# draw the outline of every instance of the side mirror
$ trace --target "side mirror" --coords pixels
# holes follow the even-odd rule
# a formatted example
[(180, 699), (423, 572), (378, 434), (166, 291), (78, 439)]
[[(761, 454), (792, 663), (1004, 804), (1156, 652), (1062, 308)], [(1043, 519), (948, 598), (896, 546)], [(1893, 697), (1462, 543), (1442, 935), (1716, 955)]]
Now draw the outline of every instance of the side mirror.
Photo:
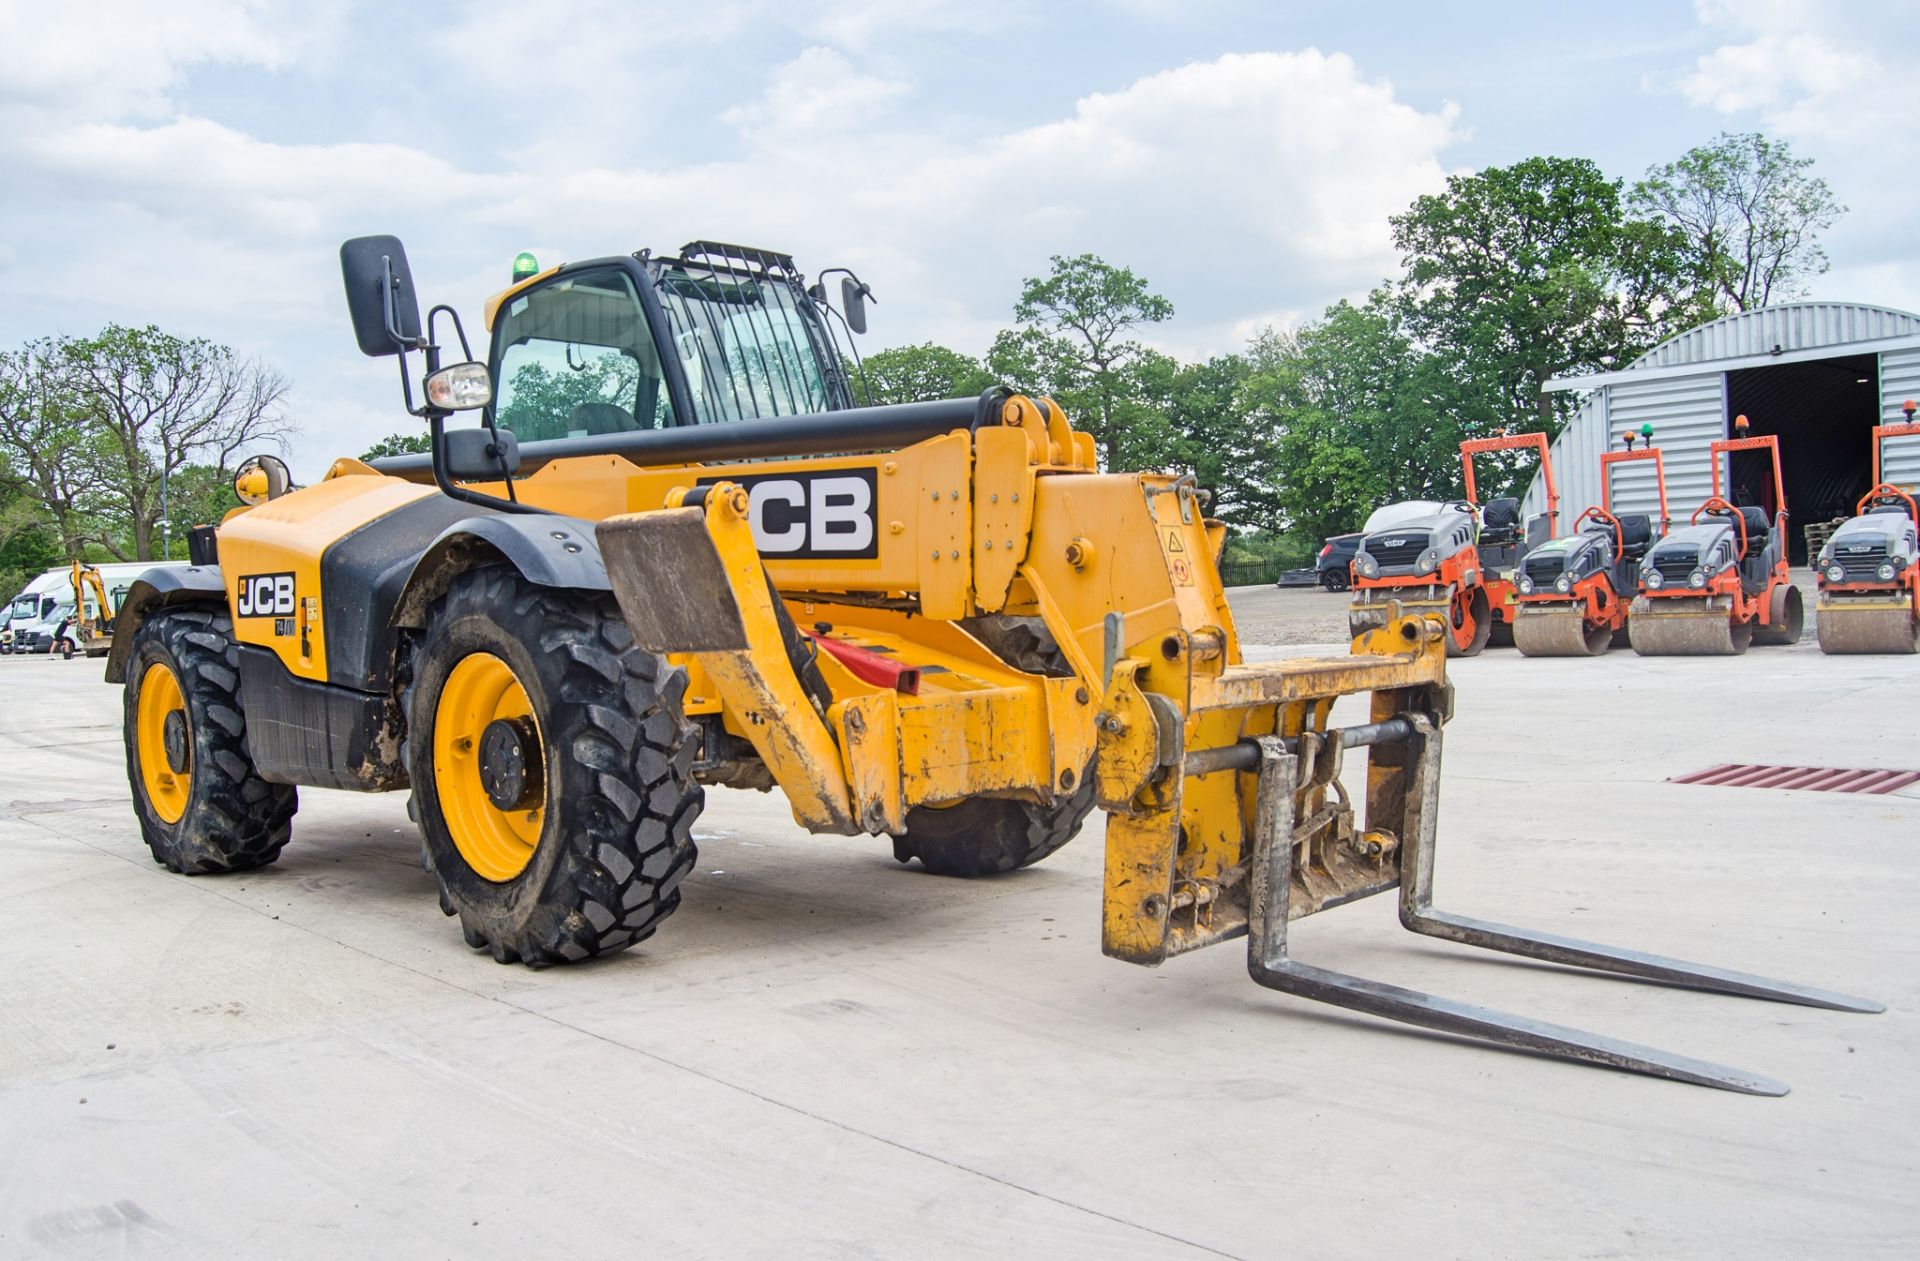
[(351, 239), (342, 244), (340, 252), (342, 273), (351, 317), (360, 351), (369, 356), (389, 356), (417, 346), (421, 340), (421, 316), (404, 248), (397, 236), (379, 235)]
[(866, 299), (868, 291), (865, 285), (848, 276), (841, 279), (842, 302), (845, 320), (855, 334), (867, 333)]
[(292, 488), (290, 471), (284, 461), (273, 455), (257, 455), (245, 460), (236, 472), (233, 485), (237, 497), (248, 506), (255, 506), (281, 496)]
[(449, 430), (445, 433), (444, 463), (448, 477), (457, 482), (494, 481), (516, 474), (521, 466), (517, 437), (511, 430), (481, 428)]

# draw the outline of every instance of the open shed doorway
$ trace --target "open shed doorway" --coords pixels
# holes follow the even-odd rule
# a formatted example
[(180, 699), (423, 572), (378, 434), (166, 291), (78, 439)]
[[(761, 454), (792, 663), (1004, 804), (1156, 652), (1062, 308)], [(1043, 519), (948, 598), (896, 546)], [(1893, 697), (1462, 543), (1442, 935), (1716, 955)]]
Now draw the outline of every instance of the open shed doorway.
[[(1748, 416), (1751, 436), (1778, 434), (1789, 517), (1789, 556), (1794, 564), (1806, 563), (1805, 525), (1851, 514), (1858, 499), (1871, 487), (1871, 432), (1879, 417), (1878, 360), (1874, 354), (1864, 354), (1731, 371), (1726, 374), (1727, 425), (1731, 436), (1734, 416)], [(1765, 452), (1735, 452), (1731, 458), (1730, 477), (1733, 501), (1773, 509), (1775, 496)]]

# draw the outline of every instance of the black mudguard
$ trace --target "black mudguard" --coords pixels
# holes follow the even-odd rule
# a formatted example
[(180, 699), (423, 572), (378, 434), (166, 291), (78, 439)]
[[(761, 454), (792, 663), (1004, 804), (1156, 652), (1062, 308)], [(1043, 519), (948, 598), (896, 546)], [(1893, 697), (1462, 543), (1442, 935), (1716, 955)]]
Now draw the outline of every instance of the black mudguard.
[(136, 632), (144, 621), (157, 610), (179, 604), (210, 604), (226, 608), (227, 600), (222, 572), (216, 564), (184, 567), (168, 567), (149, 570), (136, 579), (126, 593), (115, 616), (113, 642), (107, 657), (106, 680), (112, 683), (124, 683), (128, 658)]

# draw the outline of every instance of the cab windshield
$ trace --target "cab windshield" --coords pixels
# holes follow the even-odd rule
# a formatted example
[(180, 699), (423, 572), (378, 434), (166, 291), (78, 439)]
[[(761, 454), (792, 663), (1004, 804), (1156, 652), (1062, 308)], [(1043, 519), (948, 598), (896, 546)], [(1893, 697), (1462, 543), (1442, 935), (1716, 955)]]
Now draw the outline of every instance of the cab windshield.
[(699, 423), (795, 415), (827, 410), (829, 405), (813, 328), (800, 304), (805, 300), (793, 283), (720, 268), (694, 268), (683, 265), (664, 272), (657, 282), (662, 304), (667, 312), (672, 340), (683, 364)]
[(561, 278), (515, 299), (506, 307), (499, 336), (497, 422), (513, 431), (521, 441), (548, 440), (671, 426), (671, 410), (657, 354), (632, 281), (623, 268), (605, 268)]

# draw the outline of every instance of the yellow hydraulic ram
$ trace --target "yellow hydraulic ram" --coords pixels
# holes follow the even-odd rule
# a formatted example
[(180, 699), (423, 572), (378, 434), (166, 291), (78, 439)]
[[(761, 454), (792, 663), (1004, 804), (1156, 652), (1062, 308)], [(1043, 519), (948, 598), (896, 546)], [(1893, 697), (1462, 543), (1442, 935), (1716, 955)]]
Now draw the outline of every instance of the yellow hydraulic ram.
[[(1097, 802), (1108, 811), (1103, 918), (1104, 952), (1143, 965), (1246, 934), (1252, 978), (1268, 987), (1389, 1018), (1559, 1056), (1749, 1093), (1784, 1094), (1785, 1085), (1745, 1072), (1296, 963), (1285, 949), (1288, 920), (1397, 887), (1403, 925), (1416, 932), (1546, 960), (1718, 991), (1860, 1012), (1880, 1005), (1843, 995), (1445, 914), (1430, 907), (1442, 727), (1452, 710), (1441, 622), (1398, 613), (1355, 639), (1351, 656), (1244, 663), (1216, 565), (1220, 534), (1189, 478), (1098, 473), (1050, 403), (1011, 399), (997, 425), (956, 432), (890, 454), (649, 471), (633, 479), (629, 511), (603, 519), (596, 530), (613, 589), (637, 642), (688, 667), (695, 695), (749, 743), (806, 828), (823, 832), (897, 832), (910, 809), (984, 795), (1047, 802), (1075, 792), (1090, 772)], [(787, 468), (871, 470), (892, 551), (868, 568), (765, 557), (755, 538), (747, 481), (777, 477)], [(820, 652), (826, 694), (810, 690), (795, 667), (796, 624), (816, 621), (839, 641), (929, 667), (938, 684), (909, 693), (860, 678)], [(1013, 669), (958, 628), (984, 610), (1038, 622), (1057, 645), (1063, 668), (1044, 676)], [(1346, 753), (1365, 756), (1365, 811), (1356, 811), (1342, 775)], [(1366, 696), (1364, 720), (1335, 722), (1336, 701)]]

